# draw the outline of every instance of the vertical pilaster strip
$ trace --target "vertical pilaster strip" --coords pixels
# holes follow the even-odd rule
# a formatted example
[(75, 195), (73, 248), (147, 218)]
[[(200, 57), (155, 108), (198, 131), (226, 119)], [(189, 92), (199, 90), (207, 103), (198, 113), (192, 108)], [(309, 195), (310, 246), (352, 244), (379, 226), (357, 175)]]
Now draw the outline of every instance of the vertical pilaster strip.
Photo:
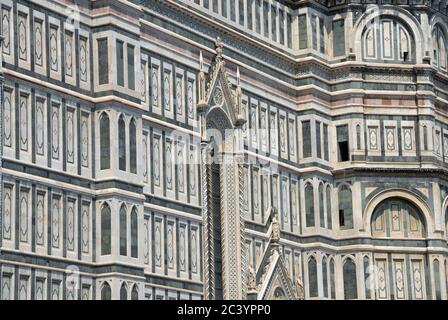
[(242, 269), (246, 263), (243, 263), (244, 247), (241, 241), (242, 238), (240, 200), (241, 202), (240, 187), (240, 175), (234, 152), (237, 147), (234, 143), (234, 139), (233, 134), (226, 134), (224, 146), (223, 163), (220, 168), (221, 200), (221, 231), (222, 265), (222, 280), (223, 300), (241, 300), (244, 293), (243, 286), (244, 277)]
[(211, 184), (211, 176), (210, 171), (207, 165), (208, 151), (207, 145), (204, 141), (201, 145), (201, 184), (202, 206), (203, 228), (204, 254), (204, 282), (204, 299), (213, 300), (215, 296), (214, 287), (215, 282), (214, 275), (214, 262), (213, 256), (214, 252), (213, 233), (213, 219), (208, 209), (210, 208), (212, 199), (209, 196), (209, 188)]
[(238, 168), (238, 175), (239, 181), (238, 185), (239, 195), (239, 204), (238, 208), (240, 220), (240, 236), (241, 256), (242, 284), (241, 282), (242, 288), (242, 299), (246, 300), (247, 296), (248, 270), (246, 241), (245, 238), (245, 223), (244, 200), (244, 170), (242, 164), (237, 164)]
[(3, 96), (3, 85), (4, 81), (2, 67), (3, 63), (2, 59), (3, 55), (2, 51), (3, 43), (3, 38), (4, 37), (0, 36), (0, 248), (2, 247), (2, 243), (3, 235), (2, 236), (3, 227), (2, 229), (3, 223), (2, 219), (3, 215), (3, 179), (2, 172), (1, 167), (2, 169), (3, 146), (3, 120), (4, 122), (3, 114), (3, 110), (4, 106), (3, 105), (4, 101)]

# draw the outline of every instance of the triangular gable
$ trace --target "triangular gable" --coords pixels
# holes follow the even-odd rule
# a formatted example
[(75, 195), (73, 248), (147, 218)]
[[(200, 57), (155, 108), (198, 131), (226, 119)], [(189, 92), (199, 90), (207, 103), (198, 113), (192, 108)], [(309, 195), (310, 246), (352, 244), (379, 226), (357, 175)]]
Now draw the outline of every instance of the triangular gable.
[(293, 282), (286, 267), (286, 263), (280, 252), (279, 246), (280, 232), (276, 209), (272, 206), (266, 213), (269, 217), (271, 223), (268, 232), (270, 237), (263, 254), (262, 258), (257, 266), (255, 271), (250, 268), (250, 289), (251, 293), (256, 295), (256, 299), (260, 300), (281, 299), (288, 299), (292, 300), (299, 299), (303, 299), (303, 287), (300, 282)]
[[(217, 106), (221, 108), (229, 118), (233, 125), (236, 121), (236, 114), (234, 111), (234, 99), (229, 87), (231, 85), (220, 79), (224, 76), (218, 74), (218, 79), (214, 83), (210, 92), (209, 96), (207, 96), (207, 104), (211, 107)], [(222, 99), (224, 101), (221, 103), (217, 102), (218, 99)], [(221, 95), (221, 98), (217, 98), (217, 95)], [(210, 111), (211, 109), (207, 110)]]
[(216, 50), (217, 54), (214, 59), (209, 69), (208, 76), (206, 80), (205, 91), (204, 97), (202, 103), (207, 106), (211, 107), (218, 106), (224, 111), (231, 121), (233, 125), (241, 124), (244, 120), (239, 112), (241, 106), (237, 105), (241, 103), (239, 97), (241, 94), (241, 89), (237, 86), (236, 91), (236, 95), (233, 94), (232, 89), (232, 85), (229, 80), (222, 55), (222, 43), (218, 36), (216, 43)]
[(258, 300), (272, 300), (276, 299), (289, 300), (296, 300), (296, 295), (295, 288), (289, 277), (287, 270), (284, 263), (283, 259), (277, 250), (273, 250), (272, 254), (270, 258), (270, 262), (265, 271), (262, 277), (257, 297)]

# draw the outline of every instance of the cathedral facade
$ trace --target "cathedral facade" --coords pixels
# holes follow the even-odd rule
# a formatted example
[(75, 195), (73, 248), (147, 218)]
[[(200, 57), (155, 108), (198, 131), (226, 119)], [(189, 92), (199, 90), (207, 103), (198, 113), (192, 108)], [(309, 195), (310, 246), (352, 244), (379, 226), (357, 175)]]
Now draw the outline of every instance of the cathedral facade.
[(364, 299), (405, 300), (448, 299), (448, 119), (448, 1), (432, 0), (0, 0), (1, 60), (0, 205), (0, 299), (68, 300), (255, 299)]

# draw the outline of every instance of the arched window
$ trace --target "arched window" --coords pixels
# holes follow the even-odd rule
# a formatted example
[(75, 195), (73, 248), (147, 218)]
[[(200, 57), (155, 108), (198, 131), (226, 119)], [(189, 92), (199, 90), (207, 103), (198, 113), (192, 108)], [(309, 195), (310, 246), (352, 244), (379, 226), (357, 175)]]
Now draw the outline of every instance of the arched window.
[(131, 300), (139, 300), (137, 285), (135, 284), (134, 284), (131, 294)]
[(332, 198), (331, 191), (331, 187), (329, 186), (327, 186), (326, 195), (326, 201), (327, 213), (326, 211), (327, 217), (327, 227), (330, 231), (332, 228), (332, 203), (331, 196)]
[(367, 24), (363, 32), (362, 39), (362, 45), (363, 59), (366, 61), (373, 61), (385, 63), (415, 62), (415, 41), (412, 33), (407, 30), (411, 29), (396, 19), (386, 16), (382, 16), (384, 17), (376, 18)]
[(136, 207), (133, 207), (131, 214), (131, 256), (135, 258), (139, 257), (138, 256), (138, 216)]
[(346, 185), (342, 185), (339, 189), (338, 195), (339, 209), (339, 221), (340, 229), (353, 229), (353, 221), (352, 198), (352, 194), (350, 189)]
[(101, 170), (108, 169), (110, 168), (110, 123), (108, 115), (105, 113), (103, 113), (100, 118), (100, 166)]
[(322, 267), (323, 285), (324, 297), (328, 298), (329, 289), (328, 274), (327, 262), (327, 258), (324, 256), (322, 260)]
[(136, 124), (134, 119), (132, 119), (130, 123), (129, 129), (130, 143), (130, 169), (131, 173), (137, 173), (137, 149), (136, 128)]
[(127, 254), (127, 212), (125, 204), (123, 204), (120, 209), (119, 217), (120, 225), (119, 223), (120, 233), (120, 255), (126, 256)]
[(308, 183), (305, 188), (305, 205), (306, 225), (307, 227), (311, 227), (315, 226), (314, 207), (314, 201), (313, 186), (309, 183)]
[(364, 255), (363, 262), (364, 273), (365, 293), (366, 299), (371, 299), (371, 292), (372, 286), (370, 282), (372, 279), (371, 280), (372, 275), (370, 275), (370, 266), (369, 257), (365, 256)]
[(330, 262), (330, 298), (334, 299), (336, 298), (335, 289), (336, 291), (335, 284), (335, 264), (333, 259), (331, 259)]
[(428, 130), (426, 125), (424, 125), (423, 128), (423, 148), (426, 152), (428, 149)]
[(120, 300), (127, 300), (127, 291), (126, 284), (123, 282), (120, 289)]
[(325, 228), (325, 216), (324, 205), (325, 203), (324, 186), (322, 182), (319, 186), (319, 210), (320, 222), (320, 226), (321, 228)]
[(118, 122), (119, 150), (119, 170), (126, 171), (126, 127), (124, 119), (123, 115), (122, 117), (121, 115)]
[(317, 268), (317, 264), (316, 259), (312, 256), (311, 256), (308, 261), (308, 268), (309, 288), (309, 296), (312, 297), (317, 297), (318, 295), (318, 289)]
[(357, 284), (356, 265), (352, 259), (348, 258), (345, 262), (343, 266), (343, 272), (344, 294), (344, 298), (348, 300), (349, 299), (357, 299)]
[(434, 285), (435, 291), (435, 299), (437, 300), (441, 300), (441, 290), (440, 271), (440, 265), (439, 260), (435, 259), (433, 262), (433, 269), (434, 281), (435, 287)]
[(447, 68), (447, 59), (446, 38), (444, 33), (442, 30), (439, 25), (436, 25), (433, 30), (432, 35), (433, 57), (432, 55), (433, 61), (433, 65), (440, 68), (441, 69), (446, 70)]
[(110, 207), (106, 204), (105, 203), (102, 207), (101, 212), (101, 254), (103, 255), (107, 255), (111, 254), (111, 212)]
[(101, 291), (101, 300), (111, 300), (111, 289), (110, 285), (106, 282), (104, 282)]
[(357, 149), (360, 150), (361, 150), (361, 129), (359, 123), (356, 127), (356, 133)]

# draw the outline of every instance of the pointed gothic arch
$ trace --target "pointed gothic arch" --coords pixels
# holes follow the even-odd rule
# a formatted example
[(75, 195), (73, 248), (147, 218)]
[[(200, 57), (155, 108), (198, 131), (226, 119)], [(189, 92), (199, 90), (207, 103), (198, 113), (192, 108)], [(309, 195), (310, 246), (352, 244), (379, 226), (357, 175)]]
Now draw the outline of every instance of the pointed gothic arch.
[(119, 231), (120, 237), (120, 255), (125, 256), (127, 255), (127, 209), (125, 204), (123, 203), (120, 208), (119, 215), (119, 227), (120, 233)]
[(122, 113), (119, 117), (118, 124), (118, 150), (119, 170), (124, 171), (126, 171), (126, 144), (127, 146), (126, 137), (126, 127), (125, 118), (123, 114)]
[(101, 289), (101, 300), (111, 300), (112, 298), (111, 286), (110, 285), (106, 280), (105, 282), (103, 282)]

